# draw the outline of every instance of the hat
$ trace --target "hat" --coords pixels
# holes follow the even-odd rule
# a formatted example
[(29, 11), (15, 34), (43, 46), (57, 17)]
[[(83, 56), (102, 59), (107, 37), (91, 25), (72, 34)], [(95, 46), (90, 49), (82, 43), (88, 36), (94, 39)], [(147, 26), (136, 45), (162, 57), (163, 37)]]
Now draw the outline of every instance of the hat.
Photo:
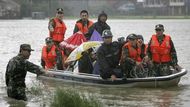
[(113, 37), (112, 33), (109, 29), (105, 29), (107, 30), (104, 30), (102, 34), (102, 38)]
[(129, 34), (126, 39), (128, 40), (129, 38), (129, 40), (133, 40), (137, 39), (137, 35), (135, 34)]
[(107, 20), (108, 16), (107, 15), (103, 10), (98, 16), (98, 21), (100, 21), (100, 17), (105, 16)]
[(63, 13), (63, 9), (61, 8), (57, 8), (57, 13)]
[(34, 50), (30, 48), (32, 47), (28, 44), (21, 44), (20, 47), (20, 49), (25, 50), (34, 51)]
[(46, 45), (48, 43), (52, 43), (53, 41), (54, 40), (50, 37), (48, 37), (45, 39)]
[(144, 39), (142, 35), (137, 35), (137, 39), (142, 39), (144, 42)]
[(162, 24), (158, 24), (155, 26), (155, 30), (158, 29), (164, 29), (164, 26)]
[(107, 18), (107, 14), (103, 11), (99, 14), (99, 17), (104, 16)]

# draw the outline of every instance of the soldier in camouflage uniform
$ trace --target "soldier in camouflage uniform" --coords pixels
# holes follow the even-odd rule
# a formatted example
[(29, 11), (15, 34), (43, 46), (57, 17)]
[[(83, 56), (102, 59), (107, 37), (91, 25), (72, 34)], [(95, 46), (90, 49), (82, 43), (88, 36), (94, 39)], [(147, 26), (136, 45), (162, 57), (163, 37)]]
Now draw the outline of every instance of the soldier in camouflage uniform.
[(27, 71), (34, 73), (38, 74), (36, 75), (42, 74), (44, 73), (43, 69), (42, 69), (38, 66), (28, 61), (30, 54), (31, 56), (30, 52), (33, 51), (33, 50), (29, 44), (24, 44), (20, 45), (20, 50), (19, 54), (11, 59), (8, 63), (6, 70), (6, 76), (5, 74), (7, 90), (8, 97), (14, 98), (18, 100), (27, 100), (25, 93), (25, 87), (26, 87), (25, 83), (25, 79)]
[[(171, 72), (170, 67), (173, 67), (178, 70), (180, 68), (177, 63), (178, 63), (177, 56), (177, 55), (172, 39), (171, 41), (171, 37), (168, 35), (164, 34), (164, 26), (161, 24), (159, 24), (155, 26), (156, 35), (152, 35), (152, 37), (148, 45), (147, 54), (150, 59), (152, 62), (153, 67), (152, 70), (153, 71), (155, 72), (154, 76), (163, 76), (172, 74), (172, 70)], [(146, 58), (147, 60), (147, 57)]]
[(50, 38), (51, 36), (53, 40), (55, 45), (58, 46), (60, 45), (58, 44), (64, 40), (65, 33), (67, 28), (63, 20), (64, 14), (63, 10), (62, 8), (58, 8), (56, 14), (57, 15), (53, 18), (51, 18), (48, 24), (49, 34), (50, 32)]

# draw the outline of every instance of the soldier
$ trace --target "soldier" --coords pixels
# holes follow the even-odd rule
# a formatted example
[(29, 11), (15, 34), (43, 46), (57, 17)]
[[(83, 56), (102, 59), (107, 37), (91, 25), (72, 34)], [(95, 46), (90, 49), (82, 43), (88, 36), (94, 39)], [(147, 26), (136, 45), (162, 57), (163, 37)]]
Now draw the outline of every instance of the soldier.
[(8, 63), (6, 70), (6, 76), (5, 74), (7, 90), (8, 97), (14, 98), (18, 100), (22, 100), (26, 101), (27, 100), (25, 92), (25, 87), (26, 87), (25, 83), (25, 79), (27, 71), (34, 73), (38, 74), (37, 75), (45, 73), (43, 69), (36, 65), (28, 61), (27, 58), (28, 60), (31, 54), (31, 51), (34, 51), (29, 44), (22, 44), (21, 46), (20, 44), (20, 49), (19, 54), (11, 59), (10, 60)]
[(124, 46), (122, 48), (122, 53), (120, 61), (120, 63), (122, 67), (122, 69), (125, 73), (126, 77), (130, 78), (134, 76), (131, 75), (137, 71), (135, 70), (134, 72), (134, 68), (136, 67), (140, 68), (141, 67), (141, 63), (142, 59), (140, 56), (141, 52), (140, 48), (137, 45), (137, 39), (138, 39), (136, 34), (130, 34), (129, 36), (128, 34), (127, 40), (128, 42), (124, 44)]
[(64, 68), (64, 52), (55, 46), (51, 37), (48, 37), (45, 39), (46, 45), (47, 46), (43, 46), (42, 51), (41, 64), (43, 68), (48, 69), (54, 69), (63, 70)]
[(161, 24), (159, 24), (155, 26), (155, 28), (156, 34), (152, 35), (151, 39), (148, 45), (147, 54), (150, 59), (151, 60), (153, 65), (154, 65), (153, 70), (154, 70), (156, 74), (155, 76), (163, 76), (172, 74), (172, 70), (171, 72), (170, 68), (172, 66), (176, 69), (180, 69), (180, 68), (177, 63), (178, 63), (177, 56), (177, 54), (172, 40), (170, 36), (165, 34), (164, 33), (164, 26)]
[(65, 22), (64, 24), (63, 19), (64, 13), (62, 8), (58, 8), (57, 10), (56, 17), (51, 19), (49, 22), (48, 28), (50, 33), (50, 38), (51, 36), (56, 46), (58, 46), (60, 42), (62, 42), (64, 40), (64, 36), (67, 28), (66, 27)]

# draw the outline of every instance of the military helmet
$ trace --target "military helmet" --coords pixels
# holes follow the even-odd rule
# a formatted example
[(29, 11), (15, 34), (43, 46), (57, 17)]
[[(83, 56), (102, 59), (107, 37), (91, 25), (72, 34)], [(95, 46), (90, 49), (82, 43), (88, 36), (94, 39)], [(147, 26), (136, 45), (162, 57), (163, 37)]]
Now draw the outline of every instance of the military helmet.
[(107, 29), (103, 31), (102, 34), (102, 38), (106, 38), (113, 37), (112, 32), (108, 29)]
[(137, 35), (132, 33), (133, 34), (129, 34), (126, 39), (129, 40), (133, 40), (137, 39)]
[(158, 24), (155, 26), (155, 30), (158, 29), (164, 29), (164, 26), (162, 24)]

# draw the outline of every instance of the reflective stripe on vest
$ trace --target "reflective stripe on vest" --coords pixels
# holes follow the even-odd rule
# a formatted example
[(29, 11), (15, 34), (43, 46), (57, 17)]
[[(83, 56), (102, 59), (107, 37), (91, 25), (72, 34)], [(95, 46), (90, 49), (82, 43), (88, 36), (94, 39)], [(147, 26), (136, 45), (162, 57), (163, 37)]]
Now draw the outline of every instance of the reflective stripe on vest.
[(150, 46), (151, 51), (152, 55), (152, 57), (153, 61), (158, 63), (167, 62), (171, 61), (171, 57), (170, 52), (171, 49), (170, 42), (171, 39), (169, 35), (165, 35), (163, 42), (160, 44), (158, 40), (156, 35), (152, 35), (152, 38)]
[(90, 20), (87, 26), (82, 26), (84, 25), (80, 22), (77, 22), (76, 24), (79, 30), (80, 31), (84, 34), (86, 34), (87, 33), (89, 28), (93, 25), (93, 22), (91, 21)]
[(53, 32), (52, 33), (52, 38), (55, 42), (56, 41), (60, 42), (64, 40), (64, 35), (66, 30), (66, 26), (64, 22), (59, 22), (61, 21), (57, 18), (55, 18), (53, 19), (55, 23), (55, 27)]

